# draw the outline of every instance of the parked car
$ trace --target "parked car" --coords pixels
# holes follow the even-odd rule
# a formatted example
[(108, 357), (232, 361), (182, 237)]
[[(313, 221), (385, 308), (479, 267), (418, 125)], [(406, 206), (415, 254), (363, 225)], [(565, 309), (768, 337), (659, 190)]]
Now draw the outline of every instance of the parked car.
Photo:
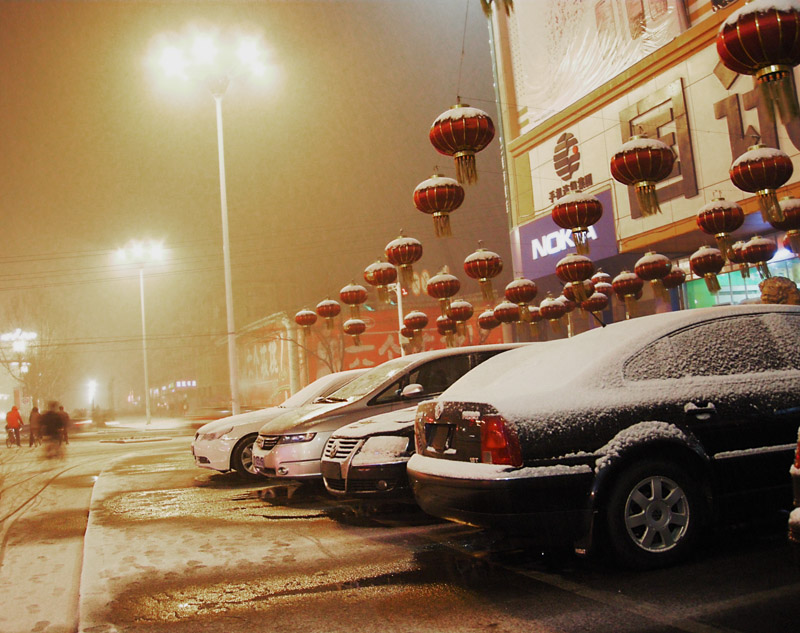
[(408, 471), (417, 503), (431, 515), (465, 523), (521, 531), (551, 543), (567, 538), (579, 552), (586, 552), (600, 533), (609, 552), (628, 567), (649, 568), (673, 563), (689, 554), (708, 521), (791, 504), (791, 491), (786, 473), (792, 461), (800, 418), (800, 306), (750, 305), (679, 311), (634, 319), (563, 339), (509, 352), (490, 360), (466, 375), (436, 400), (419, 406), (415, 423), (416, 453), (409, 462)]
[(439, 394), (487, 356), (525, 344), (507, 344), (503, 345), (486, 345), (435, 350), (408, 355), (387, 361), (371, 369), (325, 399), (274, 419), (261, 428), (253, 452), (254, 467), (263, 474), (280, 478), (297, 479), (321, 478), (321, 458), (326, 442), (333, 432), (341, 427), (366, 417), (406, 408), (423, 400)]
[(301, 407), (333, 392), (363, 373), (363, 368), (326, 375), (308, 385), (286, 400), (281, 405), (227, 417), (207, 423), (197, 430), (191, 447), (196, 466), (224, 472), (232, 470), (245, 477), (260, 477), (252, 465), (252, 448), (259, 430), (264, 423), (291, 410)]

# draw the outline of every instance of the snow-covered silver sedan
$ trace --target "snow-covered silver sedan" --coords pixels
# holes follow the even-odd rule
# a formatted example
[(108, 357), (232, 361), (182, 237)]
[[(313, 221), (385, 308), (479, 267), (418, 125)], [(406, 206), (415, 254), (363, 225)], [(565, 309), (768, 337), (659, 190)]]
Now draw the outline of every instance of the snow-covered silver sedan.
[(508, 352), (477, 367), (431, 403), (420, 404), (415, 423), (416, 452), (407, 469), (417, 503), (432, 515), (466, 523), (520, 531), (548, 542), (568, 541), (585, 552), (598, 534), (615, 558), (630, 567), (645, 568), (671, 564), (689, 554), (712, 517), (716, 519), (791, 507), (790, 470), (800, 422), (800, 306), (750, 305), (688, 310), (633, 319), (564, 339)]
[(198, 429), (191, 446), (192, 454), (197, 466), (222, 472), (233, 471), (244, 477), (255, 477), (259, 476), (252, 463), (252, 448), (259, 430), (266, 422), (292, 410), (332, 393), (365, 371), (361, 369), (327, 374), (308, 385), (286, 400), (280, 405), (227, 417), (207, 423)]

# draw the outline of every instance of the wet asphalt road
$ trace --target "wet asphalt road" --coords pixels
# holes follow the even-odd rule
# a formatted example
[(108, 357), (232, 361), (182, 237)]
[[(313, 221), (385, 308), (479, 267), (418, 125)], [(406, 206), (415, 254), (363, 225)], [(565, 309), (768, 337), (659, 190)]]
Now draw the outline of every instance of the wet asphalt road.
[[(89, 438), (72, 442), (68, 459), (83, 462), (60, 475), (52, 471), (44, 488), (76, 489), (70, 494), (51, 494), (47, 507), (14, 519), (16, 526), (38, 523), (51, 547), (75, 542), (82, 512), (74, 507), (88, 501), (89, 484), (97, 477), (83, 555), (84, 567), (81, 580), (80, 621), (89, 633), (117, 631), (151, 633), (275, 631), (411, 631), (674, 632), (796, 632), (800, 609), (800, 572), (792, 564), (780, 519), (766, 526), (730, 528), (716, 532), (695, 561), (670, 569), (639, 574), (617, 569), (597, 559), (567, 559), (554, 567), (534, 550), (491, 538), (476, 529), (435, 521), (412, 509), (391, 508), (365, 517), (314, 488), (299, 491), (291, 498), (270, 499), (264, 483), (242, 482), (235, 477), (194, 468), (188, 449), (189, 436), (148, 444), (102, 444)], [(0, 630), (51, 633), (76, 629), (41, 615), (38, 626), (17, 629), (0, 620)], [(20, 544), (8, 535), (3, 541), (6, 560)], [(9, 564), (0, 569), (0, 580), (8, 583)], [(70, 521), (48, 521), (48, 511)], [(58, 510), (60, 497), (72, 507)], [(10, 565), (21, 574), (22, 564)]]

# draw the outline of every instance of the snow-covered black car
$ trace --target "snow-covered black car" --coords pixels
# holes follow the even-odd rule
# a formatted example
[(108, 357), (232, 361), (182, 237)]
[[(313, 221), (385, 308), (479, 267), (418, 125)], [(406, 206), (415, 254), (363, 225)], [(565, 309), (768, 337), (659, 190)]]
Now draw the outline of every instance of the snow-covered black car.
[(768, 508), (791, 507), (790, 469), (800, 421), (800, 306), (754, 305), (690, 310), (650, 316), (609, 325), (576, 336), (508, 352), (484, 363), (451, 386), (434, 402), (420, 404), (415, 423), (416, 451), (407, 468), (417, 503), (429, 514), (470, 524), (520, 530), (551, 543), (567, 538), (578, 551), (587, 551), (597, 534), (618, 561), (640, 569), (670, 564), (687, 555), (710, 520), (763, 512)]

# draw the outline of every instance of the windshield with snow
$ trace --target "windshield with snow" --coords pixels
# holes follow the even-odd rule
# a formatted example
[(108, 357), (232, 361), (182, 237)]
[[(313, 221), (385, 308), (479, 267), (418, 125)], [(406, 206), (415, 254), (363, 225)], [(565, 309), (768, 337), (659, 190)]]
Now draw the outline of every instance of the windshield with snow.
[(373, 392), (389, 379), (403, 371), (415, 361), (402, 357), (387, 361), (361, 375), (351, 382), (329, 395), (324, 401), (329, 402), (355, 401)]

